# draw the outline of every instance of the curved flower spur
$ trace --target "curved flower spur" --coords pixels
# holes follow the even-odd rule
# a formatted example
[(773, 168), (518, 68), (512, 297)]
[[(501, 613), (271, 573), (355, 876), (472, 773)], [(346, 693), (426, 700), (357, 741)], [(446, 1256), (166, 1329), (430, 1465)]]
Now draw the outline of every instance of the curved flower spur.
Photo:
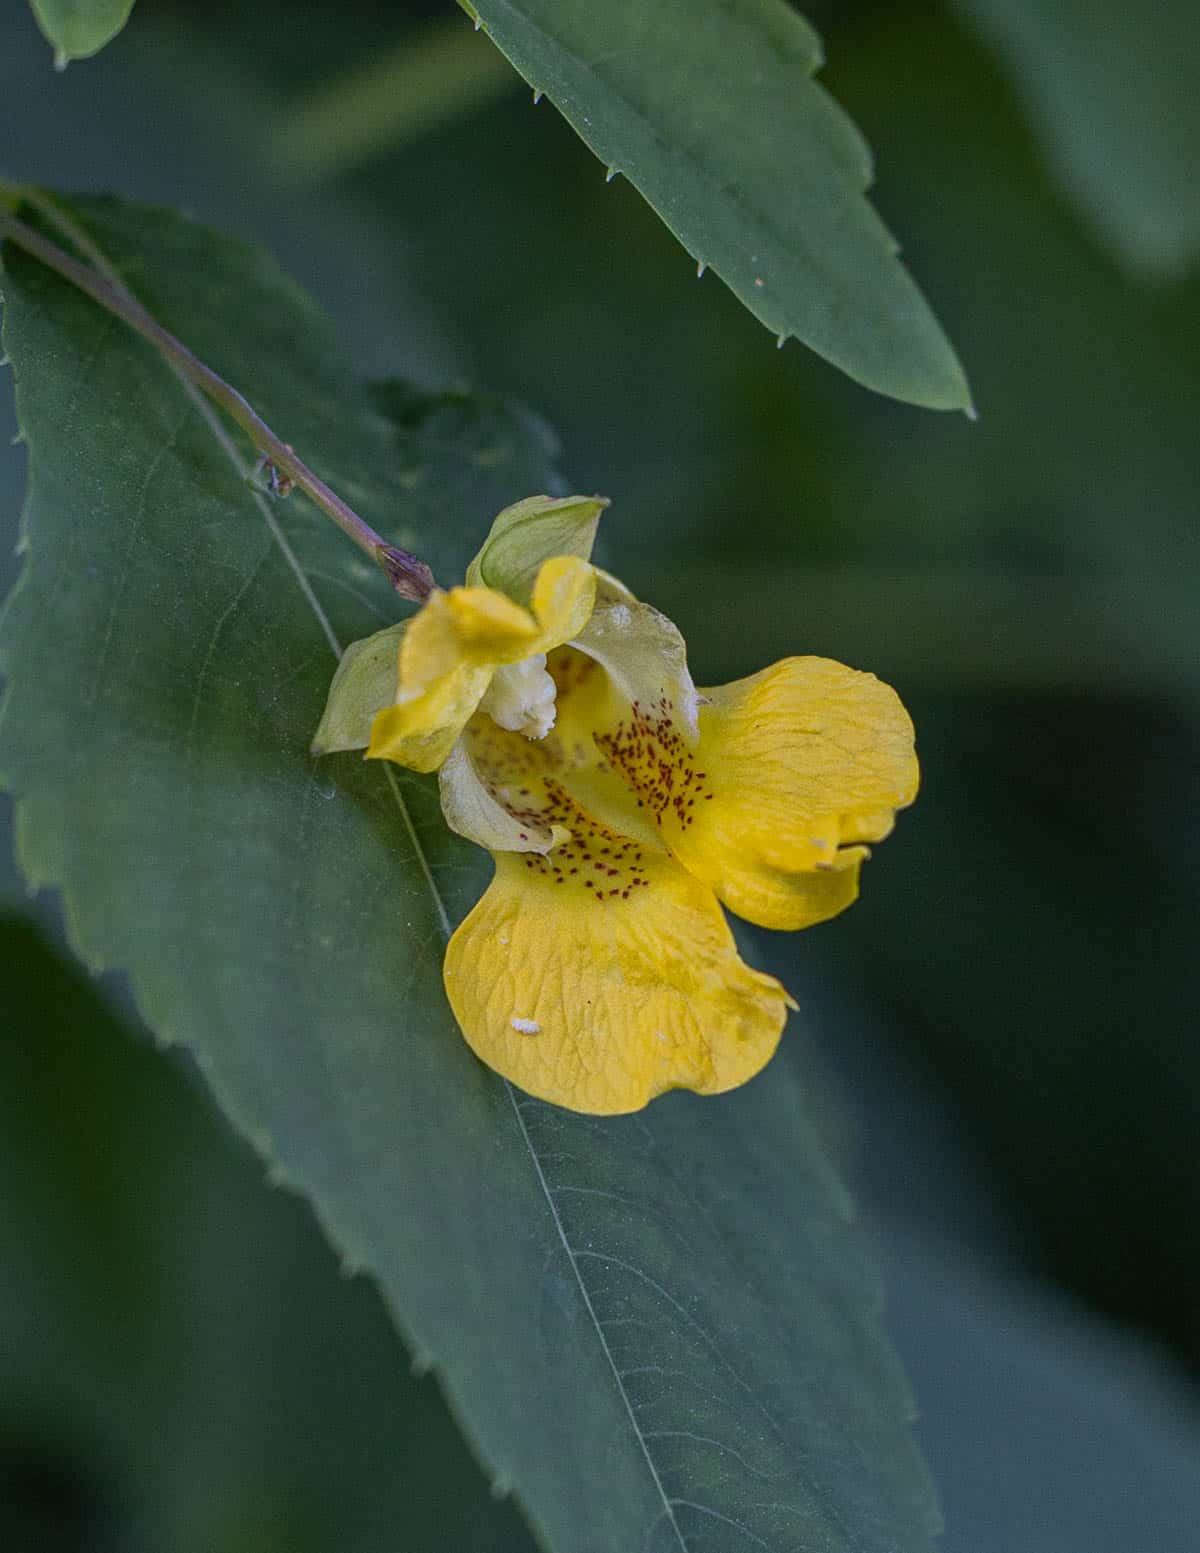
[(366, 755), (437, 775), (447, 825), (493, 853), (495, 878), (448, 943), (443, 974), (449, 1002), (469, 1044), (482, 1060), (531, 1094), (576, 1111), (606, 1115), (634, 1111), (672, 1087), (714, 1094), (745, 1083), (771, 1059), (792, 1001), (780, 983), (741, 960), (721, 906), (762, 927), (797, 930), (831, 917), (853, 902), (868, 843), (884, 838), (919, 786), (911, 720), (893, 690), (870, 675), (818, 657), (792, 657), (726, 686), (696, 690), (677, 627), (589, 560), (604, 500), (532, 497), (499, 514), (462, 587), (434, 592), (413, 619), (350, 646), (339, 666), (313, 750), (366, 749)]

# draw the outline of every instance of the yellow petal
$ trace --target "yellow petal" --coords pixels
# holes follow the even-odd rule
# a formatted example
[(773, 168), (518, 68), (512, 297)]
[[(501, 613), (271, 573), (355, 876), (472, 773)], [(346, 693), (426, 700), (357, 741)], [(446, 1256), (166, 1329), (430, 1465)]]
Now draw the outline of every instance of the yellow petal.
[(588, 562), (575, 555), (552, 557), (543, 563), (534, 582), (531, 598), (531, 609), (538, 623), (539, 632), (536, 644), (528, 649), (529, 653), (546, 653), (575, 637), (584, 629), (595, 605), (596, 589), (596, 573)]
[(576, 1111), (605, 1115), (636, 1111), (665, 1090), (681, 1087), (712, 1095), (744, 1083), (767, 1064), (777, 1045), (790, 1000), (778, 982), (742, 963), (715, 896), (663, 851), (649, 851), (597, 824), (584, 826), (576, 810), (570, 849), (556, 848), (546, 856), (498, 853), (493, 883), (450, 941), (444, 967), (449, 1001), (467, 1040), (480, 1058), (530, 1094)]
[[(438, 626), (443, 638), (438, 647), (446, 646), (457, 656), (468, 656), (476, 661), (501, 662), (515, 661), (533, 651), (532, 643), (538, 638), (538, 627), (529, 612), (501, 593), (486, 587), (456, 587), (444, 595), (447, 607), (445, 616)], [(415, 654), (412, 660), (412, 673), (418, 673)], [(418, 618), (427, 615), (428, 604)]]
[(543, 562), (534, 584), (530, 611), (488, 587), (462, 587), (433, 594), (409, 623), (400, 648), (397, 701), (374, 716), (367, 758), (387, 758), (416, 771), (435, 771), (448, 756), (496, 677), (560, 644), (583, 629), (594, 607), (596, 583), (592, 566), (577, 556), (562, 556)]
[(373, 719), (366, 758), (387, 758), (416, 771), (433, 772), (445, 759), (488, 688), (494, 671), (487, 650), (499, 637), (509, 645), (516, 630), (528, 639), (537, 633), (529, 613), (487, 590), (454, 589), (449, 593), (436, 591), (409, 622), (400, 645), (396, 703), (378, 712)]
[(371, 739), (365, 758), (386, 758), (416, 772), (434, 772), (449, 755), (490, 684), (494, 670), (463, 662), (410, 700), (388, 707), (377, 713), (372, 722)]
[(891, 830), (896, 810), (914, 801), (919, 780), (912, 725), (895, 692), (875, 678), (822, 658), (790, 658), (746, 679), (702, 693), (698, 749), (674, 751), (667, 779), (651, 764), (642, 770), (663, 835), (676, 856), (738, 915), (765, 927), (793, 930), (833, 916), (855, 899), (859, 866), (869, 853), (860, 843), (882, 839)]

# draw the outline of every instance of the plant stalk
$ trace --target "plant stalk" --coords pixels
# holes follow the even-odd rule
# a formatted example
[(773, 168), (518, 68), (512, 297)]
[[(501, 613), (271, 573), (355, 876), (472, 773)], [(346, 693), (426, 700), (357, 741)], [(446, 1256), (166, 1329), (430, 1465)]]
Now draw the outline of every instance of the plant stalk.
[(265, 423), (245, 398), (160, 324), (129, 294), (117, 289), (94, 270), (79, 261), (19, 219), (0, 209), (0, 234), (61, 275), (148, 340), (176, 370), (226, 412), (246, 432), (257, 451), (277, 473), (302, 490), (365, 553), (384, 571), (399, 596), (422, 602), (437, 586), (427, 564), (399, 547), (391, 545), (337, 495)]

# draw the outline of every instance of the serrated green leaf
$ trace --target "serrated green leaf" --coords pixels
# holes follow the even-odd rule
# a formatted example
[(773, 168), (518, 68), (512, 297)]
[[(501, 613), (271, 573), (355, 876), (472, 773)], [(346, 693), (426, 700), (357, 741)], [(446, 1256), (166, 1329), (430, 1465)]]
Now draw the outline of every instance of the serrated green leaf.
[(969, 409), (970, 391), (955, 353), (917, 287), (896, 257), (897, 245), (863, 194), (872, 181), (871, 154), (851, 121), (813, 77), (823, 62), (820, 41), (811, 27), (782, 0), (734, 0), (698, 5), (692, 0), (606, 0), (479, 0), (471, 6), (460, 0), (538, 93), (546, 93), (608, 169), (629, 178), (701, 266), (717, 272), (754, 316), (781, 340), (794, 335), (859, 382), (884, 394), (932, 408)]
[(1200, 254), (1200, 187), (1196, 175), (1196, 149), (1200, 141), (1200, 95), (1196, 89), (1196, 68), (1200, 53), (1200, 7), (1188, 0), (1142, 8), (1120, 0), (957, 0), (961, 11), (997, 49), (1023, 92), (1032, 119), (1068, 196), (1079, 205), (1117, 254), (1134, 269), (1177, 276)]
[(30, 0), (33, 13), (43, 33), (55, 50), (56, 63), (63, 66), (72, 59), (88, 57), (96, 53), (115, 37), (127, 23), (134, 0)]
[[(531, 1102), (474, 1061), (448, 1014), (439, 982), (444, 933), (482, 886), (484, 858), (442, 825), (433, 782), (337, 756), (314, 766), (307, 752), (333, 665), (328, 640), (364, 635), (394, 604), (380, 578), (297, 496), (263, 515), (175, 380), (146, 346), (51, 274), (7, 250), (5, 333), (31, 456), (26, 567), (0, 630), (0, 663), (11, 679), (0, 728), (0, 777), (17, 795), (20, 856), (31, 881), (63, 888), (73, 942), (89, 963), (124, 966), (151, 1027), (192, 1047), (220, 1102), (286, 1181), (304, 1190), (348, 1262), (371, 1270), (418, 1357), (430, 1360), (487, 1468), (516, 1494), (554, 1553), (689, 1553), (764, 1547), (772, 1553), (928, 1553), (937, 1515), (907, 1427), (910, 1399), (877, 1323), (878, 1289), (846, 1224), (847, 1205), (806, 1120), (801, 1082), (783, 1059), (751, 1087), (715, 1102), (670, 1095), (642, 1115), (599, 1122)], [(495, 510), (532, 489), (558, 489), (542, 428), (491, 403), (365, 391), (347, 375), (314, 308), (261, 255), (166, 214), (89, 201), (77, 210), (156, 315), (241, 388), (314, 467), (394, 541), (420, 549), (441, 577), (455, 576)]]
[[(190, 1064), (162, 1059), (28, 923), (0, 911), (0, 978), (6, 1018), (0, 1049), (0, 1172), (5, 1194), (0, 1247), (0, 1546), (15, 1553), (151, 1549), (158, 1553), (382, 1553), (531, 1553), (534, 1545), (509, 1504), (494, 1502), (429, 1380), (414, 1376), (373, 1287), (343, 1277), (300, 1198), (271, 1189), (260, 1162), (235, 1138), (192, 1079)], [(53, 1496), (37, 1489), (53, 1478)]]

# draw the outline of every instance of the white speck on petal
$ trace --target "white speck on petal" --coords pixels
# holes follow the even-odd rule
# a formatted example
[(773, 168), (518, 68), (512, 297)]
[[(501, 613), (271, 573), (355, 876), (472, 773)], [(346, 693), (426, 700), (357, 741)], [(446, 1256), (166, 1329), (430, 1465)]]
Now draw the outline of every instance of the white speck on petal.
[(698, 730), (698, 712), (703, 700), (694, 686), (684, 692), (682, 699), (681, 712), (686, 726), (694, 735)]
[(530, 1019), (518, 1017), (513, 1017), (510, 1021), (511, 1027), (520, 1034), (533, 1035), (540, 1033), (541, 1027), (537, 1021)]
[(619, 602), (610, 609), (609, 618), (610, 624), (619, 629), (626, 629), (630, 624), (633, 617), (628, 606)]
[(655, 1032), (655, 1037), (657, 1041), (663, 1044), (668, 1044), (668, 1037), (666, 1033), (662, 1031)]

